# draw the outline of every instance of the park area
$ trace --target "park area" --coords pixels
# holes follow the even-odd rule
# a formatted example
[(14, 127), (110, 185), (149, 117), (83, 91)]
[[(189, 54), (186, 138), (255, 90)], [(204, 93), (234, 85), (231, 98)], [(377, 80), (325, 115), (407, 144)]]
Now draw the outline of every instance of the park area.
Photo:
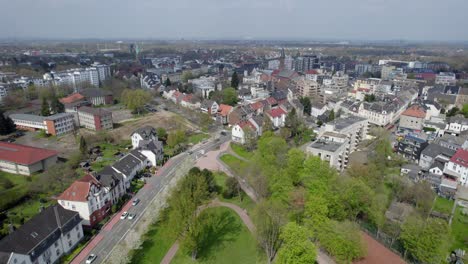
[[(208, 238), (199, 250), (197, 260), (192, 260), (189, 253), (180, 248), (175, 255), (171, 262), (178, 264), (201, 263), (222, 263), (237, 264), (260, 263), (265, 262), (263, 252), (258, 249), (255, 238), (241, 220), (239, 216), (234, 210), (224, 207), (209, 207), (202, 211), (216, 219), (216, 228), (212, 228), (210, 232), (206, 235)], [(173, 233), (167, 220), (161, 219), (156, 222), (144, 236), (142, 245), (131, 254), (132, 258), (130, 263), (139, 264), (160, 263), (173, 244), (176, 242), (178, 236)], [(231, 198), (225, 198), (222, 194), (225, 188), (227, 176), (223, 173), (214, 173), (214, 179), (217, 186), (216, 199), (221, 202), (225, 202), (243, 207), (248, 212), (255, 206), (248, 196), (242, 194), (242, 199), (238, 196)]]

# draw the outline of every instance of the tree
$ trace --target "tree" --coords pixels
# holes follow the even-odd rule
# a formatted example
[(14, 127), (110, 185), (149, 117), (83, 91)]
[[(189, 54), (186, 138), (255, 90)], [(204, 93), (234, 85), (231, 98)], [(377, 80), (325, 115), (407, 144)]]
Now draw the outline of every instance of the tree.
[(331, 220), (330, 222), (325, 225), (323, 229), (319, 230), (319, 237), (320, 245), (329, 253), (334, 256), (338, 263), (350, 263), (357, 259), (361, 258), (366, 255), (366, 248), (362, 240), (359, 227), (356, 223), (348, 222), (350, 221), (339, 222)]
[(306, 229), (293, 222), (291, 222), (282, 228), (280, 236), (283, 242), (281, 247), (278, 252), (276, 263), (283, 264), (289, 264), (293, 263), (298, 264), (305, 264), (314, 263), (316, 258), (316, 247), (310, 240)]
[(328, 121), (333, 121), (335, 118), (335, 113), (333, 109), (332, 109), (329, 114), (328, 119)]
[(234, 88), (230, 87), (222, 90), (222, 103), (225, 104), (229, 105), (234, 106), (236, 105), (238, 101), (238, 97), (237, 92)]
[(156, 130), (157, 134), (159, 140), (166, 141), (168, 136), (168, 135), (167, 131), (163, 128), (162, 127), (158, 127)]
[(266, 115), (264, 115), (262, 127), (262, 129), (264, 133), (269, 131), (273, 131), (274, 127), (273, 129), (273, 124), (270, 118)]
[(151, 99), (151, 94), (147, 91), (140, 89), (130, 90), (132, 89), (127, 89), (122, 92), (121, 96), (121, 100), (124, 105), (134, 113), (140, 114), (140, 113), (143, 109), (145, 104), (149, 102)]
[(42, 100), (41, 111), (41, 115), (44, 116), (50, 116), (51, 112), (50, 114), (50, 107), (48, 103), (46, 98), (44, 96)]
[(261, 248), (263, 248), (266, 254), (267, 258), (267, 263), (271, 263), (275, 257), (281, 241), (280, 236), (281, 227), (285, 224), (286, 220), (286, 213), (283, 206), (275, 202), (267, 201), (259, 203), (256, 209), (254, 215), (254, 220), (256, 227), (256, 232), (257, 240)]
[(233, 75), (232, 73), (231, 82), (231, 87), (232, 87), (237, 90), (239, 85), (239, 78), (237, 74), (238, 73), (234, 71)]
[(168, 87), (172, 85), (171, 81), (169, 77), (168, 76), (165, 82), (165, 86)]
[(369, 102), (373, 102), (377, 99), (376, 98), (374, 94), (366, 94), (364, 98), (364, 101)]
[(425, 220), (419, 216), (410, 216), (405, 222), (402, 227), (400, 238), (405, 249), (405, 255), (408, 253), (421, 263), (443, 263), (448, 252), (450, 230), (446, 221), (440, 219), (430, 218)]
[(65, 108), (63, 104), (60, 102), (56, 96), (54, 96), (51, 100), (50, 106), (51, 110), (54, 114), (58, 113), (62, 113), (65, 112)]
[(87, 148), (87, 144), (85, 138), (82, 136), (80, 136), (79, 147), (80, 152), (83, 156), (84, 155), (86, 154), (88, 150)]
[(236, 178), (232, 177), (228, 177), (226, 180), (225, 185), (226, 185), (226, 189), (223, 194), (226, 198), (231, 198), (235, 196), (239, 196), (242, 201), (241, 189), (240, 185)]
[(15, 131), (16, 129), (16, 127), (13, 121), (10, 117), (5, 117), (4, 113), (2, 109), (0, 109), (0, 135), (6, 135), (11, 133)]
[(294, 137), (298, 134), (299, 130), (299, 126), (302, 124), (297, 115), (294, 107), (288, 114), (286, 117), (285, 122), (285, 126), (290, 129), (290, 136)]
[(305, 114), (310, 116), (311, 114), (311, 110), (312, 106), (311, 101), (309, 97), (300, 97), (299, 99), (301, 104), (303, 105), (304, 109), (303, 111)]
[(187, 83), (188, 81), (189, 80), (194, 78), (194, 77), (191, 71), (184, 71), (181, 77), (182, 82)]
[(464, 118), (468, 118), (468, 104), (464, 104), (462, 108), (461, 113), (466, 117)]
[(448, 111), (446, 115), (448, 116), (446, 117), (451, 117), (456, 115), (459, 111), (459, 108), (458, 107), (454, 107), (452, 108)]
[(251, 151), (255, 149), (256, 148), (257, 138), (256, 132), (250, 127), (249, 128), (248, 126), (244, 128), (244, 132), (245, 146), (247, 150)]

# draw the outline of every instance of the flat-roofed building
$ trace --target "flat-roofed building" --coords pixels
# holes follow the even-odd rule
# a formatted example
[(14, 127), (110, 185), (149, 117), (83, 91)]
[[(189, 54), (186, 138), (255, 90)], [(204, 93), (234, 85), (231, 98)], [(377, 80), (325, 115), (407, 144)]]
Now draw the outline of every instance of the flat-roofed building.
[(29, 114), (12, 114), (9, 116), (13, 121), (17, 127), (17, 128), (22, 129), (35, 131), (36, 130), (44, 130), (48, 134), (58, 136), (72, 132), (75, 128), (74, 121), (74, 115), (71, 113), (61, 113), (53, 115), (47, 117)]
[(78, 115), (79, 125), (88, 129), (96, 131), (105, 130), (109, 130), (113, 128), (112, 112), (105, 110), (101, 108), (94, 108), (86, 106), (83, 106), (78, 109)]

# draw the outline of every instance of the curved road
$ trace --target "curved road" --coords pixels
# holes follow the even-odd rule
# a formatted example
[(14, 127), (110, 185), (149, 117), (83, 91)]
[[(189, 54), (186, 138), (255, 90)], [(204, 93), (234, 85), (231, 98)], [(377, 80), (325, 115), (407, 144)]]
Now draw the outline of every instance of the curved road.
[[(255, 226), (252, 221), (251, 219), (245, 211), (245, 210), (238, 206), (234, 204), (230, 203), (222, 202), (216, 199), (210, 203), (201, 207), (198, 213), (208, 208), (221, 207), (226, 207), (231, 209), (236, 213), (238, 214), (244, 224), (249, 230), (253, 235), (255, 231)], [(161, 262), (161, 264), (170, 264), (170, 263), (176, 254), (179, 248), (179, 241), (176, 241), (169, 250)]]

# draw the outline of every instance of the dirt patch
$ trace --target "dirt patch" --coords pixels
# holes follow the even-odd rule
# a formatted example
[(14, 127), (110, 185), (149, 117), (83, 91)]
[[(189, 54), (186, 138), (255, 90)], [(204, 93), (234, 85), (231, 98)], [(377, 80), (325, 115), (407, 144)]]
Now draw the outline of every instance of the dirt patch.
[(377, 263), (382, 264), (405, 264), (406, 262), (399, 256), (390, 250), (373, 238), (367, 234), (363, 233), (362, 232), (362, 236), (366, 244), (367, 248), (367, 256), (363, 259), (353, 263), (356, 264), (373, 264)]
[(58, 151), (60, 157), (68, 158), (70, 155), (78, 150), (78, 146), (74, 134), (72, 133), (67, 134), (57, 137), (54, 136), (41, 138), (38, 136), (39, 132), (27, 131), (24, 136), (22, 136), (16, 139), (15, 143), (34, 147), (41, 148), (49, 149)]
[(165, 129), (169, 132), (174, 131), (179, 129), (186, 130), (197, 131), (198, 127), (187, 120), (183, 117), (177, 114), (172, 113), (167, 111), (158, 111), (158, 112), (145, 115), (146, 116), (131, 119), (123, 120), (119, 123), (115, 124), (115, 128), (109, 132), (115, 139), (122, 140), (126, 140), (130, 139), (130, 135), (138, 128), (148, 125), (150, 125), (156, 128), (161, 127)]

